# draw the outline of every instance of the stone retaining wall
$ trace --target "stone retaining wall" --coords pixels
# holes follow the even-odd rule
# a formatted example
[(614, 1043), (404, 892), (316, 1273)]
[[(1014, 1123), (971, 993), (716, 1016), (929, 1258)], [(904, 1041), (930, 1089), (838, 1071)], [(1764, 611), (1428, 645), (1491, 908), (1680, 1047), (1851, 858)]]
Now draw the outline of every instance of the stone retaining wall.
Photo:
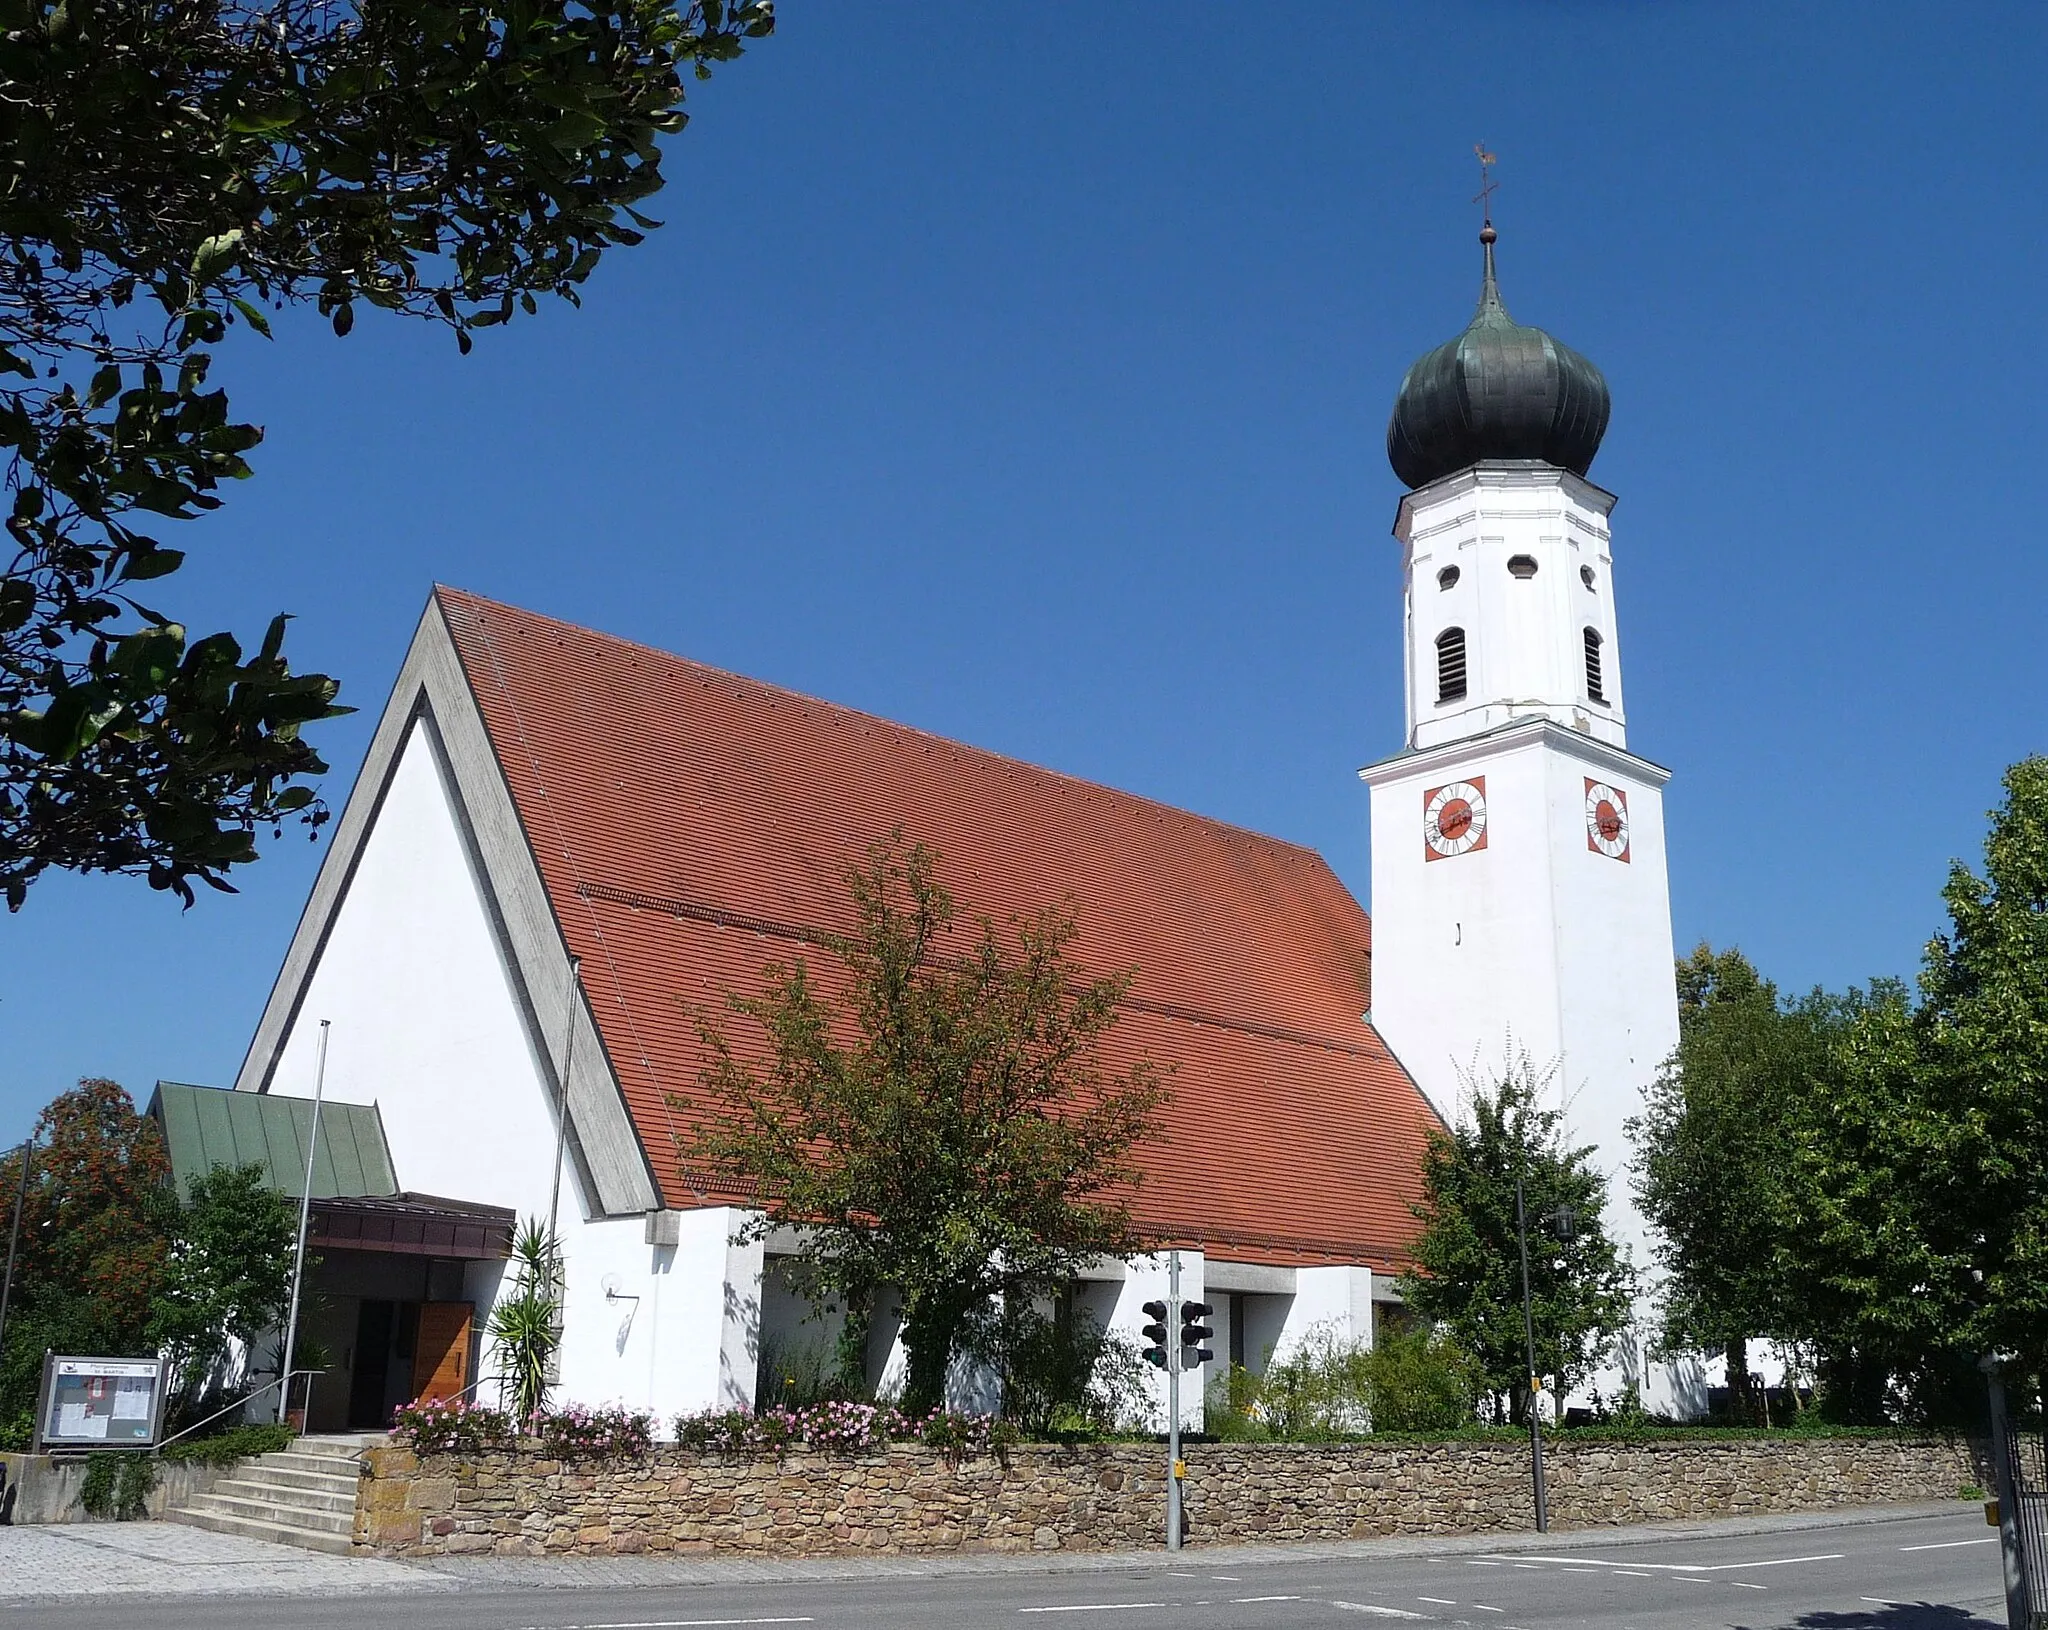
[[(1148, 1445), (1018, 1446), (1003, 1457), (951, 1462), (933, 1450), (905, 1446), (855, 1457), (801, 1453), (755, 1458), (664, 1448), (639, 1462), (554, 1462), (529, 1453), (418, 1457), (397, 1447), (370, 1452), (357, 1504), (356, 1544), (392, 1553), (821, 1555), (1128, 1548), (1153, 1544), (1163, 1531), (1163, 1449)], [(1366, 1444), (1200, 1444), (1187, 1448), (1188, 1542), (1313, 1541), (1375, 1536), (1527, 1529), (1531, 1526), (1527, 1448), (1501, 1443)], [(1545, 1458), (1553, 1523), (1573, 1527), (1952, 1498), (1963, 1486), (1987, 1481), (1978, 1447), (1933, 1439), (1779, 1439), (1554, 1444)]]

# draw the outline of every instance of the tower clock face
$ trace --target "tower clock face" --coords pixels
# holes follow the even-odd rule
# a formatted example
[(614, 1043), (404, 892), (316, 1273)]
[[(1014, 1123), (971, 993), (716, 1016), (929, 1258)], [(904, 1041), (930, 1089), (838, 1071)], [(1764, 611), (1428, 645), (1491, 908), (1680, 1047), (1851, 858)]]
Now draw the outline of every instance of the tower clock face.
[(1454, 782), (1424, 792), (1425, 860), (1453, 858), (1486, 847), (1488, 822), (1484, 777), (1476, 777), (1471, 780)]
[(1587, 778), (1585, 782), (1585, 819), (1589, 849), (1626, 864), (1630, 858), (1630, 835), (1626, 793), (1606, 783)]

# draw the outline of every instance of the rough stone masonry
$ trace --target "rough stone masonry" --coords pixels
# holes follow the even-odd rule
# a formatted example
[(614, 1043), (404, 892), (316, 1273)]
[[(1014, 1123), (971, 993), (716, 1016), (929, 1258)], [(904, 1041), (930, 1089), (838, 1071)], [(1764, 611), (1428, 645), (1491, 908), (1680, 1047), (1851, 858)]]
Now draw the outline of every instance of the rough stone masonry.
[[(528, 1452), (419, 1456), (398, 1447), (369, 1452), (354, 1523), (357, 1547), (395, 1554), (806, 1556), (1128, 1548), (1156, 1541), (1163, 1521), (1164, 1451), (1145, 1444), (1032, 1445), (964, 1461), (922, 1447), (899, 1446), (853, 1457), (794, 1451), (772, 1458), (666, 1448), (634, 1461), (556, 1461)], [(1506, 1443), (1366, 1444), (1201, 1444), (1188, 1447), (1188, 1542), (1282, 1542), (1531, 1528), (1527, 1448)], [(1558, 1443), (1546, 1457), (1552, 1522), (1577, 1527), (1949, 1498), (1986, 1479), (1981, 1445), (1895, 1437)]]

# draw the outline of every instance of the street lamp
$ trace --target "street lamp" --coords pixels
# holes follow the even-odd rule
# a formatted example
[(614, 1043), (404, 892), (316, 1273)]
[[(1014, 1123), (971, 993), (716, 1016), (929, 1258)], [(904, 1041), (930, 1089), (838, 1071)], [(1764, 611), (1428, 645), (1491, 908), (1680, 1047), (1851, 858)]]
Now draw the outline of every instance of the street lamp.
[[(1523, 1175), (1518, 1171), (1516, 1178), (1516, 1219), (1520, 1260), (1527, 1364), (1529, 1377), (1529, 1419), (1531, 1438), (1533, 1497), (1537, 1532), (1548, 1532), (1548, 1517), (1539, 1398), (1543, 1387), (1536, 1366), (1528, 1250), (1527, 1223)], [(1568, 1242), (1573, 1238), (1574, 1218), (1569, 1207), (1561, 1206), (1545, 1216), (1560, 1242)]]

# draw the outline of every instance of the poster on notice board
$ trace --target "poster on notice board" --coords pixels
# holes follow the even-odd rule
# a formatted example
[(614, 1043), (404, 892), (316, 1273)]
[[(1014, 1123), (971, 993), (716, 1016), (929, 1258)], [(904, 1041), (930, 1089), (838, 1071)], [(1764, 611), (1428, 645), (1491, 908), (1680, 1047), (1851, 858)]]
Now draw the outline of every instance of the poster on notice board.
[(162, 1359), (48, 1355), (36, 1418), (37, 1452), (61, 1449), (140, 1448), (154, 1445), (160, 1428), (164, 1380)]

